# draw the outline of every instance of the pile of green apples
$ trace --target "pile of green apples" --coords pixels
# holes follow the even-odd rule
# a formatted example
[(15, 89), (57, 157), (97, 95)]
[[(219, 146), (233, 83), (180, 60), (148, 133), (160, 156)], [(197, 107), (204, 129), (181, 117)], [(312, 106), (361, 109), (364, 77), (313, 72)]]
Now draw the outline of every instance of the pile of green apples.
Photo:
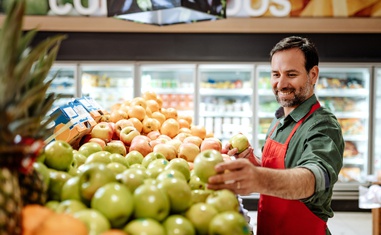
[(223, 156), (219, 151), (210, 149), (200, 152), (195, 159), (193, 169), (184, 158), (166, 159), (162, 153), (152, 152), (144, 156), (139, 151), (131, 151), (124, 155), (104, 150), (101, 145), (95, 142), (88, 142), (75, 149), (65, 141), (57, 140), (47, 144), (34, 165), (35, 169), (39, 171), (48, 187), (48, 200), (45, 205), (59, 213), (68, 213), (85, 223), (91, 235), (97, 235), (112, 230), (117, 230), (130, 235), (140, 234), (160, 235), (185, 234), (183, 235), (223, 234), (250, 234), (250, 228), (244, 216), (240, 211), (240, 205), (236, 195), (228, 190), (213, 191), (206, 188), (207, 178), (214, 174), (214, 166), (223, 161)]

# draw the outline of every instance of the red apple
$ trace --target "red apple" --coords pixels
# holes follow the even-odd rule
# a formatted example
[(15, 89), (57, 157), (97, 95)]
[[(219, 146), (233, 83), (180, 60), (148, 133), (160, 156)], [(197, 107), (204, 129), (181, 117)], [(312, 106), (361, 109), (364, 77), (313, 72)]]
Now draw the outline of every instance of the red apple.
[(137, 136), (133, 139), (129, 148), (129, 152), (133, 151), (135, 150), (139, 152), (144, 156), (145, 156), (151, 152), (152, 152), (152, 148), (149, 143), (149, 138), (145, 136), (144, 137), (148, 138), (146, 139), (141, 137), (143, 135), (139, 135), (139, 136)]
[(87, 142), (94, 142), (99, 144), (102, 148), (103, 150), (106, 145), (106, 142), (102, 139), (95, 137), (96, 138), (92, 138)]
[(168, 141), (162, 138), (160, 138), (150, 141), (150, 144), (153, 149), (157, 144), (162, 144), (167, 142)]
[(186, 137), (183, 141), (183, 143), (189, 143), (187, 142), (193, 143), (197, 145), (199, 147), (201, 146), (202, 140), (200, 137), (196, 136), (192, 136), (194, 135)]
[(200, 147), (200, 151), (206, 150), (209, 149), (214, 149), (220, 152), (221, 152), (222, 148), (222, 144), (220, 140), (218, 138), (212, 137), (208, 137), (203, 140)]
[(190, 133), (180, 132), (179, 134), (174, 137), (174, 139), (178, 139), (183, 142), (185, 138), (191, 136), (191, 134)]
[(126, 119), (122, 119), (120, 120), (115, 123), (115, 131), (116, 137), (117, 135), (120, 139), (120, 133), (123, 128), (127, 126), (133, 126), (133, 124), (130, 120)]
[(148, 135), (145, 135), (151, 139), (151, 140), (155, 140), (162, 134), (157, 130), (153, 131), (152, 131), (146, 134)]
[(112, 137), (114, 133), (113, 127), (107, 122), (100, 122), (95, 125), (91, 131), (91, 137), (94, 138), (99, 138), (107, 142), (111, 141)]
[(120, 132), (120, 140), (126, 145), (131, 145), (132, 141), (135, 137), (140, 135), (139, 130), (138, 132), (134, 126), (125, 126)]

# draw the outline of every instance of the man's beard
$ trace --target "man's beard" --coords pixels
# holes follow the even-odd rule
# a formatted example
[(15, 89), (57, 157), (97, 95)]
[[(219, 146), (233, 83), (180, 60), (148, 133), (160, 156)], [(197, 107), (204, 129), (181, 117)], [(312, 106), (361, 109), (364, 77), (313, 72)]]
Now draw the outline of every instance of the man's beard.
[(294, 98), (290, 99), (280, 99), (278, 95), (278, 90), (275, 90), (275, 94), (277, 102), (283, 107), (295, 107), (299, 105), (305, 101), (309, 96), (310, 92), (311, 94), (311, 89), (313, 89), (313, 84), (312, 86), (310, 78), (308, 78), (307, 83), (297, 91), (293, 88), (285, 88), (280, 91), (285, 92), (290, 92), (294, 94)]

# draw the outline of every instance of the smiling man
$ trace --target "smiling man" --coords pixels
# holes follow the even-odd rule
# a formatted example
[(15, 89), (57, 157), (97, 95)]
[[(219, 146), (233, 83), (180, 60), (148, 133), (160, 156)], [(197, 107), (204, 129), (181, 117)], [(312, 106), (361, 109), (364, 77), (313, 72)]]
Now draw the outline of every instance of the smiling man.
[[(295, 235), (310, 234), (321, 235), (330, 234), (326, 221), (334, 215), (331, 205), (333, 187), (337, 180), (342, 164), (344, 145), (341, 128), (335, 116), (327, 109), (321, 106), (314, 93), (314, 88), (319, 76), (319, 59), (317, 49), (308, 39), (295, 36), (284, 39), (277, 43), (270, 53), (271, 65), (271, 83), (274, 94), (281, 107), (275, 113), (275, 117), (266, 135), (266, 141), (262, 151), (262, 158), (258, 159), (254, 154), (251, 147), (239, 154), (234, 149), (226, 152), (230, 155), (235, 155), (237, 160), (216, 165), (216, 170), (219, 174), (209, 179), (208, 188), (213, 189), (227, 188), (242, 196), (252, 193), (261, 193), (258, 208), (257, 235), (270, 234), (290, 234)], [(224, 147), (229, 150), (229, 145)]]

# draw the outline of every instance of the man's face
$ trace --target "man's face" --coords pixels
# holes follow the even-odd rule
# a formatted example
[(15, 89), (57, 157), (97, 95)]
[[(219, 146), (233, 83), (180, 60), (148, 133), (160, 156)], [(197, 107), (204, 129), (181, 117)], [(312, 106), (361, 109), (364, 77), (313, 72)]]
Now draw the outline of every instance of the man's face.
[[(307, 72), (305, 68), (305, 61), (304, 54), (296, 48), (286, 50), (277, 52), (273, 55), (271, 63), (272, 72), (271, 75), (271, 82), (273, 91), (279, 104), (290, 111), (295, 108), (312, 95), (314, 91), (314, 85), (316, 82), (318, 75), (318, 67), (316, 66)], [(287, 110), (285, 110), (288, 114)]]

